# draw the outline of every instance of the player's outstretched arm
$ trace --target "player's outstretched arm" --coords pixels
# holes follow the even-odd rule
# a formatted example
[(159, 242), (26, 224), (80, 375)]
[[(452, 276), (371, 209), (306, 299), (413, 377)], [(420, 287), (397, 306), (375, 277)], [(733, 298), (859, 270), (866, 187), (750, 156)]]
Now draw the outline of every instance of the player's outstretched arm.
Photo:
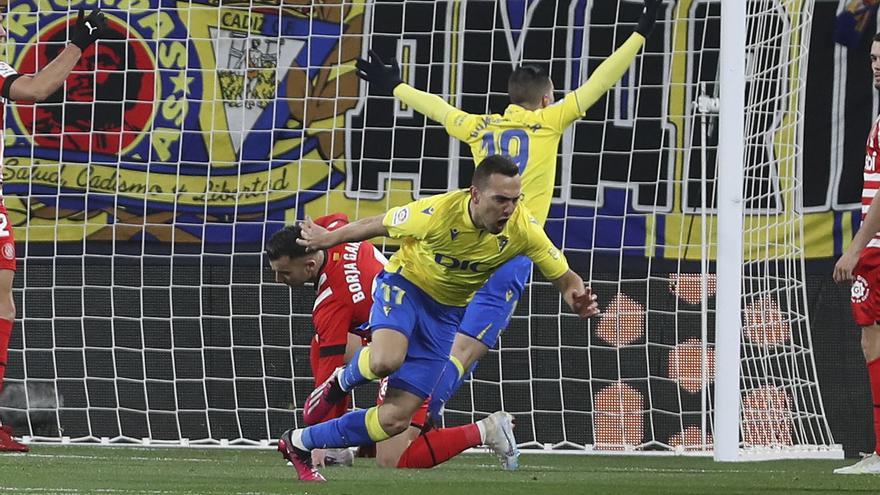
[(556, 111), (560, 113), (559, 122), (560, 128), (566, 127), (574, 121), (583, 117), (586, 111), (607, 92), (610, 88), (614, 86), (627, 70), (641, 49), (654, 27), (658, 10), (663, 0), (644, 0), (643, 11), (635, 30), (625, 43), (597, 67), (584, 84), (566, 95), (557, 109), (549, 108), (545, 112)]
[(349, 224), (332, 231), (328, 231), (317, 225), (309, 218), (301, 223), (301, 238), (297, 240), (298, 244), (306, 247), (308, 251), (316, 251), (347, 242), (357, 242), (381, 236), (387, 236), (388, 232), (383, 223), (384, 215), (371, 216)]
[(385, 95), (391, 95), (396, 87), (403, 83), (400, 68), (395, 58), (391, 58), (388, 65), (382, 59), (376, 51), (370, 49), (368, 53), (369, 60), (361, 59), (357, 59), (356, 66), (358, 76)]
[(450, 112), (461, 111), (438, 96), (414, 88), (403, 82), (401, 78), (400, 67), (395, 59), (391, 58), (387, 65), (375, 51), (369, 50), (370, 60), (360, 59), (356, 62), (358, 76), (386, 95), (393, 95), (404, 103), (432, 120), (444, 125)]
[(35, 74), (23, 75), (12, 81), (8, 88), (3, 88), (4, 96), (12, 100), (43, 101), (55, 92), (64, 82), (88, 46), (100, 38), (106, 29), (106, 19), (100, 9), (93, 10), (87, 17), (80, 8), (76, 25), (71, 29), (70, 42), (59, 55)]
[(559, 291), (573, 312), (582, 318), (588, 318), (597, 315), (599, 312), (598, 304), (596, 295), (592, 293), (591, 289), (585, 285), (581, 277), (570, 269), (558, 278), (551, 281)]
[(861, 252), (880, 229), (880, 194), (874, 196), (865, 218), (854, 237), (850, 245), (846, 251), (836, 263), (833, 272), (833, 279), (839, 283), (853, 281), (853, 271), (858, 263)]

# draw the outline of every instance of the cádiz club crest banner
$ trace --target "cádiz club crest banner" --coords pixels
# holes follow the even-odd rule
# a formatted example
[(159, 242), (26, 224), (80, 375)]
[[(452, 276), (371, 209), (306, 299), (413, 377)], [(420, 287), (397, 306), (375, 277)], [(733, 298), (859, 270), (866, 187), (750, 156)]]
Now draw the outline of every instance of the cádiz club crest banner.
[[(266, 220), (289, 221), (298, 203), (312, 199), (343, 180), (342, 173), (332, 171), (333, 161), (342, 157), (343, 141), (334, 144), (334, 129), (344, 128), (344, 111), (355, 104), (359, 85), (353, 73), (338, 75), (338, 65), (360, 53), (363, 10), (357, 2), (313, 8), (244, 2), (180, 2), (164, 0), (127, 0), (102, 3), (110, 29), (107, 38), (88, 48), (64, 87), (40, 104), (18, 102), (7, 107), (4, 189), (13, 223), (27, 227), (27, 241), (146, 240), (165, 242), (230, 242), (234, 239), (260, 242)], [(78, 8), (93, 9), (96, 2), (21, 1), (9, 11), (10, 39), (6, 59), (21, 73), (31, 73), (53, 59), (64, 47)], [(329, 88), (335, 100), (322, 99)]]

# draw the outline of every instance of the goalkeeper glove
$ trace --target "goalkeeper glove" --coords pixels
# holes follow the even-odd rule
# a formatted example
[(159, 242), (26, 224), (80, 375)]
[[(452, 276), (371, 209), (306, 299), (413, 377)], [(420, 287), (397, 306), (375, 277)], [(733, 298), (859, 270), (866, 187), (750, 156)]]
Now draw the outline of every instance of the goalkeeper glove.
[(106, 20), (103, 13), (98, 9), (92, 11), (88, 16), (84, 17), (84, 13), (82, 7), (79, 10), (77, 21), (70, 35), (70, 42), (84, 51), (93, 43), (100, 38), (106, 27)]
[(369, 52), (370, 61), (359, 59), (356, 63), (358, 76), (371, 84), (383, 93), (391, 95), (396, 87), (402, 83), (400, 72), (400, 68), (397, 62), (393, 57), (387, 66), (375, 51), (371, 50)]
[(642, 13), (635, 31), (642, 35), (643, 37), (647, 38), (650, 34), (655, 24), (658, 9), (662, 3), (662, 0), (644, 0), (644, 4)]

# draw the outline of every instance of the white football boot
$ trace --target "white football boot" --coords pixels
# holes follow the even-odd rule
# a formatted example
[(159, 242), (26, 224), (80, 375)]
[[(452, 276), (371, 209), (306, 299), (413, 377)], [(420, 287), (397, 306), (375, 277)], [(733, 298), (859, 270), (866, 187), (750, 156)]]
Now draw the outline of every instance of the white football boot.
[(348, 448), (340, 448), (338, 449), (330, 449), (326, 450), (324, 461), (326, 466), (344, 466), (349, 467), (353, 466), (354, 452)]
[(880, 474), (880, 455), (874, 452), (853, 465), (839, 468), (833, 471), (834, 474)]
[(520, 454), (516, 442), (513, 432), (514, 426), (514, 419), (512, 415), (506, 412), (500, 411), (492, 414), (481, 421), (485, 428), (485, 444), (493, 450), (499, 457), (505, 470), (516, 470), (518, 467), (518, 458)]

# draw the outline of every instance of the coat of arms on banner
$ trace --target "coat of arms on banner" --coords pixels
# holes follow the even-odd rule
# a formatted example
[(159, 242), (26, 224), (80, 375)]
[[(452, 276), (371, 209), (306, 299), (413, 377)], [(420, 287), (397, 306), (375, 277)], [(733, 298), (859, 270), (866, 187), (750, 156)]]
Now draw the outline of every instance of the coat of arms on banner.
[[(87, 50), (64, 89), (37, 105), (15, 104), (7, 114), (7, 145), (4, 175), (8, 206), (15, 223), (35, 227), (58, 220), (58, 231), (33, 230), (30, 240), (145, 240), (185, 242), (231, 242), (233, 222), (285, 221), (290, 210), (340, 183), (343, 178), (331, 161), (342, 157), (344, 133), (332, 131), (344, 126), (344, 115), (357, 101), (359, 85), (354, 73), (340, 73), (339, 66), (352, 61), (361, 49), (364, 6), (359, 2), (247, 2), (127, 0), (105, 11), (112, 34)], [(20, 72), (33, 72), (63, 49), (68, 24), (75, 18), (67, 4), (24, 1), (9, 15), (10, 36), (15, 41), (7, 60)], [(263, 230), (238, 226), (236, 238), (259, 242)], [(335, 98), (339, 105), (321, 104)]]

